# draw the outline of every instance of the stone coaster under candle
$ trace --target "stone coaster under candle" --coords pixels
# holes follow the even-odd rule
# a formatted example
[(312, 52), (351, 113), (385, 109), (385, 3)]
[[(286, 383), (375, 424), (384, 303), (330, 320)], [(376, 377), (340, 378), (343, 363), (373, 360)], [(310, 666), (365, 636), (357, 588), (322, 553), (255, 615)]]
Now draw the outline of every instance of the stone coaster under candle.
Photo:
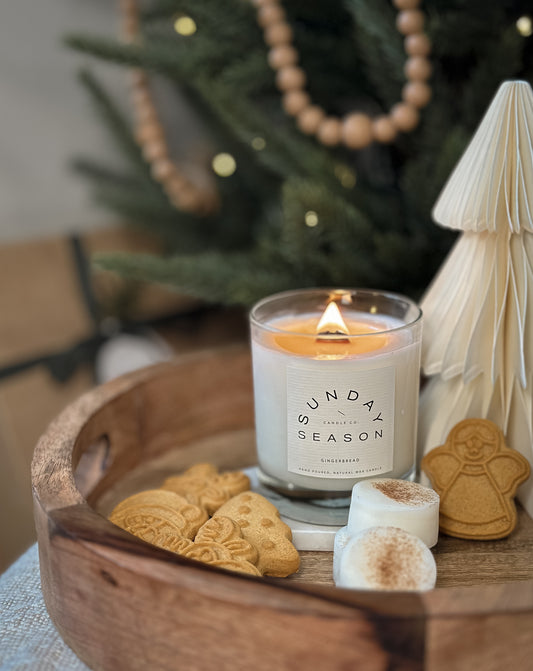
[(336, 532), (348, 521), (349, 499), (343, 499), (347, 504), (343, 507), (326, 508), (307, 501), (288, 498), (269, 488), (262, 486), (258, 480), (256, 468), (249, 468), (244, 471), (250, 479), (251, 489), (259, 493), (269, 500), (277, 507), (283, 520), (291, 529), (293, 535), (292, 542), (299, 551), (333, 551)]

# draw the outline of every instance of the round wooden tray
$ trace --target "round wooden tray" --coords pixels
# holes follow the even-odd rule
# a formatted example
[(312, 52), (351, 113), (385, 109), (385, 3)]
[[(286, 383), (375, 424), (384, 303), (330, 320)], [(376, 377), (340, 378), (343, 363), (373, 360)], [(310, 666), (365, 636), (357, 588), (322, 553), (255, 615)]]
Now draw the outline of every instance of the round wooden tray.
[(521, 510), (517, 530), (505, 541), (475, 543), (442, 537), (435, 549), (439, 579), (437, 588), (427, 593), (382, 593), (336, 589), (331, 580), (331, 552), (304, 552), (300, 573), (289, 579), (257, 578), (224, 571), (154, 548), (111, 524), (104, 516), (118, 500), (137, 490), (158, 485), (165, 476), (205, 459), (225, 468), (241, 468), (254, 464), (252, 391), (249, 350), (239, 347), (203, 353), (127, 375), (92, 391), (64, 410), (36, 446), (32, 470), (33, 491), (44, 597), (50, 615), (65, 641), (92, 669), (133, 671), (254, 669), (258, 671), (311, 669), (383, 671), (389, 669), (473, 670), (530, 670), (533, 656), (533, 521)]

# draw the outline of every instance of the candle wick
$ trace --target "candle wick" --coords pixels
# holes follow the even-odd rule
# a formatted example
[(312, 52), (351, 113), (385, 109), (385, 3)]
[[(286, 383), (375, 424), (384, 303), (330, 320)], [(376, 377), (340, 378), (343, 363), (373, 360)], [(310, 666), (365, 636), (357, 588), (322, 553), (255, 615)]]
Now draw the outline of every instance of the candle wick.
[[(347, 338), (345, 333), (339, 330), (333, 331), (325, 330), (327, 331), (322, 331), (317, 334), (316, 342), (326, 342), (345, 343), (349, 343), (349, 339)], [(322, 336), (328, 336), (326, 337), (320, 337)]]

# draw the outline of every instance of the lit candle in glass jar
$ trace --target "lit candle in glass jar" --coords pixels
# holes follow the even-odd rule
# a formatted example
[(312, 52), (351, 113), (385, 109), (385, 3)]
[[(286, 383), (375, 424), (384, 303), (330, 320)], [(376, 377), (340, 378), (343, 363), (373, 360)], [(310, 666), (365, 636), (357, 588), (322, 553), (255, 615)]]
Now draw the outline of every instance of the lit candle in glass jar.
[(365, 290), (341, 290), (311, 289), (277, 294), (261, 301), (251, 310), (251, 327), (257, 450), (260, 477), (263, 482), (289, 495), (313, 498), (348, 495), (356, 482), (364, 478), (379, 476), (410, 478), (414, 473), (422, 322), (420, 309), (409, 299), (396, 294)]

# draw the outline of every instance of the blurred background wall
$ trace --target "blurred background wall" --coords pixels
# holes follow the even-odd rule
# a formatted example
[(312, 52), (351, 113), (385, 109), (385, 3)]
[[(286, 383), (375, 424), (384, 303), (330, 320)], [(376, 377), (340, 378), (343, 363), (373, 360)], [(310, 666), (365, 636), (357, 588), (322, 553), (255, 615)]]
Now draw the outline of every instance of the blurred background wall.
[[(62, 45), (62, 35), (69, 31), (80, 29), (103, 34), (115, 33), (117, 25), (116, 3), (105, 0), (18, 0), (14, 2), (2, 2), (0, 15), (0, 241), (11, 241), (92, 228), (109, 224), (110, 215), (89, 206), (86, 184), (68, 171), (68, 162), (76, 152), (101, 155), (106, 153), (106, 139), (99, 124), (95, 122), (85, 93), (76, 81), (76, 71), (84, 59)], [(106, 78), (112, 78), (115, 87), (123, 87), (124, 73), (106, 67)]]
[[(241, 313), (232, 321), (227, 314), (203, 313), (198, 302), (155, 285), (126, 283), (111, 273), (92, 272), (91, 255), (98, 251), (159, 251), (159, 241), (126, 225), (107, 210), (99, 209), (90, 199), (87, 183), (69, 168), (75, 156), (93, 157), (112, 165), (119, 159), (85, 91), (76, 79), (79, 68), (88, 64), (129, 116), (125, 69), (99, 65), (62, 45), (63, 35), (74, 31), (115, 37), (119, 32), (118, 3), (107, 0), (19, 0), (1, 3), (0, 22), (0, 573), (35, 540), (30, 470), (34, 446), (50, 422), (69, 404), (97, 383), (126, 370), (190, 350), (231, 342), (243, 336)], [(193, 117), (178, 98), (172, 108), (189, 141), (194, 134)], [(107, 315), (119, 316), (118, 332), (105, 335), (104, 346), (94, 350)], [(124, 320), (138, 330), (141, 335), (128, 335)], [(85, 347), (80, 358), (79, 344)]]
[[(116, 31), (116, 4), (107, 0), (18, 0), (2, 3), (0, 14), (0, 369), (67, 346), (88, 332), (91, 320), (80, 298), (68, 236), (74, 232), (84, 235), (112, 229), (112, 215), (91, 206), (86, 185), (69, 170), (69, 161), (76, 152), (105, 155), (109, 152), (105, 136), (93, 117), (86, 95), (76, 80), (76, 72), (84, 60), (61, 45), (64, 32), (78, 28), (104, 34)], [(34, 443), (49, 421), (66, 403), (89, 387), (93, 381), (90, 371), (82, 366), (66, 383), (58, 382), (40, 365), (0, 378), (0, 572), (33, 541), (33, 528), (29, 468)], [(117, 88), (123, 86), (124, 74), (108, 67), (105, 77)]]

